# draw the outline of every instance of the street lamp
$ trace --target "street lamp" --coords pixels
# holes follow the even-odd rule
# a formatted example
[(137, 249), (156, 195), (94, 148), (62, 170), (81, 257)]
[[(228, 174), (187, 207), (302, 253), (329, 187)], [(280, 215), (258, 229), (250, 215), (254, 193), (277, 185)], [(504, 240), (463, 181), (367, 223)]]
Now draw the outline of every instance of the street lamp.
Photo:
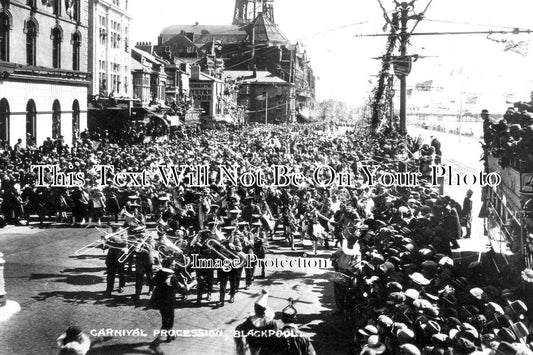
[(4, 267), (5, 261), (1, 252), (0, 253), (0, 322), (7, 320), (10, 317), (20, 311), (20, 305), (16, 302), (7, 300), (7, 295), (5, 290), (4, 271)]

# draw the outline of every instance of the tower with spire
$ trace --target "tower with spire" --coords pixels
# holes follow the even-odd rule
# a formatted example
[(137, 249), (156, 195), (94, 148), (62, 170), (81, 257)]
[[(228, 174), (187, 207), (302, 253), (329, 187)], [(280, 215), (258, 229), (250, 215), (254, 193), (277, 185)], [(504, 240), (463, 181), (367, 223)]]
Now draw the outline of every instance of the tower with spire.
[(233, 25), (242, 26), (247, 25), (254, 21), (258, 14), (262, 13), (270, 22), (275, 23), (274, 16), (274, 0), (235, 0), (235, 8), (234, 12)]

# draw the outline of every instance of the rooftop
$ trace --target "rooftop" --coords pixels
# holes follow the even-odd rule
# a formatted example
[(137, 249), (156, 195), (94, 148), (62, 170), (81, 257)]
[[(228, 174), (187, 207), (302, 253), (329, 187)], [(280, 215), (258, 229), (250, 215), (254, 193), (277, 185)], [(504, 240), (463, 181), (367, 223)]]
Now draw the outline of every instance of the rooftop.
[(233, 71), (229, 70), (224, 72), (222, 76), (224, 80), (231, 80), (238, 81), (242, 83), (248, 83), (246, 84), (257, 83), (280, 84), (290, 85), (289, 83), (282, 79), (274, 75), (268, 71), (256, 71), (256, 77), (254, 77), (254, 71), (250, 70), (243, 70)]
[(255, 28), (255, 41), (261, 43), (267, 43), (275, 45), (282, 44), (289, 44), (289, 41), (285, 35), (281, 31), (278, 26), (270, 21), (267, 17), (260, 13), (251, 25)]
[(173, 25), (164, 28), (161, 32), (160, 37), (161, 43), (167, 41), (176, 35), (184, 33), (194, 33), (193, 42), (196, 44), (203, 44), (212, 41), (214, 38), (222, 40), (222, 43), (239, 42), (245, 39), (247, 35), (246, 31), (246, 27), (244, 27), (233, 25)]

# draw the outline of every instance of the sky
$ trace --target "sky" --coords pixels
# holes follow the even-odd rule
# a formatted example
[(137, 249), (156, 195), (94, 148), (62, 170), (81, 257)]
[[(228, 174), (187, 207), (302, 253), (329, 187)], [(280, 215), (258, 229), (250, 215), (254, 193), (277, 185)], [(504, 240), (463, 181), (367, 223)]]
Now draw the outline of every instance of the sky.
[[(317, 78), (317, 99), (322, 100), (331, 98), (355, 105), (364, 103), (374, 86), (381, 62), (373, 58), (384, 54), (387, 37), (357, 37), (361, 34), (387, 33), (382, 30), (385, 20), (379, 5), (379, 0), (275, 0), (275, 21), (292, 43), (299, 42), (304, 44)], [(533, 53), (523, 56), (516, 53), (503, 51), (506, 43), (492, 41), (484, 35), (411, 36), (408, 53), (427, 57), (415, 62), (408, 80), (408, 87), (415, 87), (417, 83), (432, 80), (434, 88), (430, 94), (413, 92), (412, 102), (425, 101), (448, 104), (476, 96), (478, 105), (489, 105), (491, 110), (505, 111), (503, 96), (517, 100), (529, 98), (529, 93), (533, 88)], [(429, 3), (424, 19), (418, 25), (414, 32), (473, 31), (495, 31), (533, 28), (533, 0), (416, 0), (413, 5), (416, 13), (422, 12)], [(151, 0), (147, 2), (139, 0), (130, 0), (130, 12), (133, 17), (132, 36), (133, 41), (151, 41), (155, 43), (163, 27), (178, 24), (231, 24), (235, 0)], [(501, 41), (523, 41), (532, 48), (528, 52), (533, 52), (533, 42), (529, 43), (532, 35), (492, 34), (491, 38)], [(381, 0), (389, 15), (394, 9), (394, 0)], [(410, 28), (416, 22), (412, 20), (408, 23)]]

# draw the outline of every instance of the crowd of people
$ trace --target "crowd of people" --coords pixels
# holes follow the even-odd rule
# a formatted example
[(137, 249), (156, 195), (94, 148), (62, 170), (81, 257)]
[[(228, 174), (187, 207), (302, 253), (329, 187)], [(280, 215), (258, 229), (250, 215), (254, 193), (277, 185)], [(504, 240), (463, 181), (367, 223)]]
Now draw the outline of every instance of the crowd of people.
[[(173, 329), (175, 292), (187, 293), (194, 278), (197, 283), (197, 305), (210, 301), (216, 279), (219, 284), (218, 306), (224, 306), (229, 281), (229, 302), (234, 302), (244, 273), (245, 289), (253, 284), (255, 269), (231, 268), (191, 269), (186, 260), (193, 253), (206, 260), (226, 259), (252, 254), (264, 259), (268, 241), (281, 236), (290, 248), (304, 248), (297, 240), (310, 240), (314, 254), (321, 245), (326, 249), (333, 247), (332, 258), (336, 271), (332, 277), (338, 311), (346, 316), (353, 331), (355, 353), (374, 354), (530, 354), (529, 314), (518, 287), (502, 290), (497, 279), (483, 274), (487, 267), (476, 261), (464, 265), (450, 256), (462, 236), (460, 205), (425, 182), (413, 187), (365, 186), (360, 169), (365, 165), (391, 171), (410, 168), (409, 162), (419, 158), (413, 150), (413, 142), (391, 132), (370, 134), (359, 126), (342, 134), (323, 125), (307, 126), (292, 125), (278, 126), (258, 125), (214, 130), (186, 129), (164, 141), (145, 143), (112, 142), (85, 135), (70, 148), (56, 142), (49, 147), (21, 148), (3, 154), (0, 160), (3, 215), (8, 223), (29, 222), (36, 214), (42, 223), (47, 216), (57, 221), (85, 227), (120, 220), (117, 234), (108, 236), (107, 277), (106, 297), (111, 297), (115, 289), (115, 276), (119, 277), (119, 293), (124, 291), (126, 269), (135, 264), (136, 286), (133, 302), (138, 303), (146, 282), (152, 306), (161, 312), (163, 329)], [(269, 181), (277, 164), (287, 166), (305, 177), (299, 186), (225, 186), (216, 184), (218, 167), (234, 165), (261, 170)], [(196, 187), (186, 178), (180, 184), (168, 184), (157, 174), (151, 175), (144, 186), (116, 186), (113, 182), (116, 174), (127, 171), (154, 171), (159, 166), (208, 165), (211, 173), (206, 186)], [(42, 164), (55, 165), (64, 173), (81, 173), (86, 178), (84, 186), (62, 187), (36, 187), (37, 174), (29, 167)], [(313, 170), (325, 164), (338, 173), (350, 173), (357, 177), (352, 186), (317, 186), (312, 179)], [(98, 165), (114, 166), (101, 178), (93, 168)], [(146, 223), (151, 219), (157, 222), (157, 233), (146, 233)], [(434, 142), (427, 150), (441, 157), (440, 143)], [(268, 318), (263, 309), (255, 316), (264, 320)], [(260, 343), (254, 346), (266, 353), (268, 346)], [(424, 164), (431, 164), (426, 154), (420, 153)], [(285, 349), (277, 353), (296, 354)], [(157, 350), (159, 338), (151, 346)]]
[(502, 119), (497, 122), (493, 122), (490, 118), (488, 110), (483, 110), (481, 114), (483, 120), (484, 142), (484, 148), (487, 153), (499, 159), (500, 165), (504, 168), (510, 166), (515, 168), (522, 172), (528, 173), (533, 171), (533, 91), (531, 97), (532, 101), (528, 102), (519, 102), (508, 108)]
[(376, 215), (360, 224), (356, 233), (347, 234), (347, 244), (333, 255), (336, 270), (341, 274), (334, 278), (336, 303), (339, 311), (346, 312), (351, 321), (357, 354), (531, 354), (533, 337), (528, 335), (532, 329), (528, 308), (527, 289), (522, 289), (519, 282), (509, 287), (502, 285), (501, 280), (476, 258), (472, 260), (453, 259), (450, 250), (450, 242), (460, 235), (460, 226), (455, 216), (454, 203), (449, 198), (432, 194), (428, 189), (421, 188), (402, 192), (398, 204), (387, 212)]

